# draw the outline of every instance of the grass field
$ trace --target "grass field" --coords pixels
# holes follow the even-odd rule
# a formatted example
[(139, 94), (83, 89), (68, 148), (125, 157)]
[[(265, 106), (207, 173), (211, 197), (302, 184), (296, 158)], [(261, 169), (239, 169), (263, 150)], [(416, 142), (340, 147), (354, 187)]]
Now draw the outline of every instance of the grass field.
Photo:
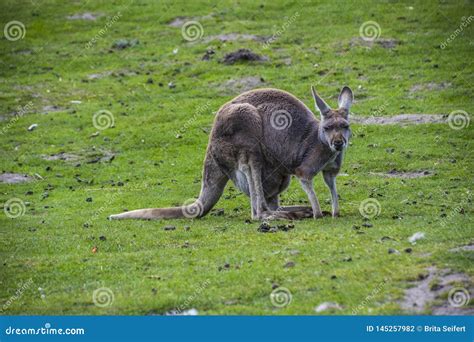
[[(0, 144), (2, 173), (28, 174), (29, 182), (0, 184), (0, 200), (4, 208), (0, 216), (0, 309), (3, 314), (158, 314), (195, 309), (201, 314), (317, 314), (315, 308), (327, 301), (338, 305), (322, 314), (395, 314), (412, 312), (403, 309), (404, 291), (426, 276), (429, 269), (463, 276), (453, 283), (444, 285), (441, 273), (435, 273), (427, 290), (437, 294), (416, 312), (428, 314), (445, 304), (452, 285), (473, 291), (474, 259), (472, 248), (454, 249), (474, 243), (472, 196), (474, 135), (469, 120), (473, 109), (473, 3), (468, 1), (353, 2), (324, 2), (305, 5), (257, 1), (187, 2), (110, 2), (2, 1), (0, 7), (1, 27), (18, 20), (19, 37), (5, 31), (0, 42)], [(311, 85), (334, 107), (343, 84), (351, 86), (356, 96), (352, 117), (388, 117), (404, 113), (440, 114), (461, 113), (461, 127), (446, 123), (411, 125), (352, 125), (353, 135), (338, 181), (342, 217), (295, 221), (293, 230), (270, 233), (258, 232), (259, 222), (250, 221), (250, 201), (230, 183), (213, 213), (199, 220), (141, 221), (108, 221), (106, 216), (130, 209), (179, 205), (199, 194), (202, 163), (213, 118), (220, 106), (250, 86), (279, 88), (291, 92), (312, 108)], [(243, 47), (268, 58), (264, 61), (223, 64), (224, 56)], [(306, 197), (295, 180), (283, 197), (285, 204), (306, 203)], [(378, 202), (378, 215), (365, 219), (358, 208), (370, 197)], [(378, 23), (376, 41), (362, 40), (360, 30), (368, 20)], [(318, 175), (315, 186), (324, 211), (330, 209), (329, 192)], [(188, 21), (198, 21), (198, 39), (192, 41), (180, 28)], [(456, 310), (456, 314), (473, 313), (473, 300)], [(412, 245), (407, 238), (420, 231), (426, 236)], [(113, 120), (113, 125), (92, 120), (99, 115)], [(408, 172), (420, 172), (421, 177), (405, 178)], [(269, 294), (282, 290), (281, 298)]]

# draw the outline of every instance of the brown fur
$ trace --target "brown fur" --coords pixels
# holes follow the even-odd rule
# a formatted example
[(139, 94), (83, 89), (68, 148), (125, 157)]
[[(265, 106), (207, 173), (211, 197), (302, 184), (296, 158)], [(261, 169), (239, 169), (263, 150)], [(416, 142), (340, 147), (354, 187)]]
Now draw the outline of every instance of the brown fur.
[[(243, 93), (221, 107), (216, 116), (210, 137), (204, 164), (201, 192), (198, 198), (194, 203), (180, 207), (153, 209), (141, 209), (110, 216), (111, 219), (153, 219), (191, 217), (201, 217), (207, 214), (219, 199), (228, 180), (231, 179), (240, 190), (250, 196), (253, 219), (321, 217), (322, 213), (312, 185), (313, 178), (320, 170), (331, 192), (333, 204), (333, 216), (337, 216), (339, 212), (335, 180), (341, 166), (344, 149), (347, 145), (350, 134), (348, 118), (349, 109), (353, 99), (352, 92), (349, 88), (344, 87), (339, 97), (339, 109), (333, 110), (312, 90), (316, 105), (321, 114), (321, 122), (317, 120), (311, 110), (295, 97), (285, 91), (274, 89), (258, 89)], [(298, 177), (311, 203), (311, 207), (280, 207), (278, 197), (288, 187), (291, 175)]]

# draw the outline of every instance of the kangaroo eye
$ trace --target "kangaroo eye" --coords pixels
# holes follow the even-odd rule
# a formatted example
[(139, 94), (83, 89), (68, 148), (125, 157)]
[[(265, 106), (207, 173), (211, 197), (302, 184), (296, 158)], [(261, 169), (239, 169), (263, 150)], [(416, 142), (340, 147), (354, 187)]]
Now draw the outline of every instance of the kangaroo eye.
[(329, 131), (332, 127), (330, 126), (326, 126), (323, 128), (325, 131)]

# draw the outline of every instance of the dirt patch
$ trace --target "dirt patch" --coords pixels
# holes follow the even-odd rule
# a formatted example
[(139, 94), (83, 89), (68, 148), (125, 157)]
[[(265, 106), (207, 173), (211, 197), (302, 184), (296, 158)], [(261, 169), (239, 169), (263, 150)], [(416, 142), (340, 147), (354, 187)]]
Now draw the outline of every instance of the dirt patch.
[(208, 14), (210, 15), (207, 15), (199, 17), (191, 17), (179, 16), (170, 21), (167, 25), (169, 26), (179, 28), (177, 27), (182, 27), (186, 22), (191, 21), (197, 21), (211, 19), (213, 16), (213, 14)]
[(414, 124), (441, 123), (447, 122), (447, 115), (437, 114), (401, 114), (396, 116), (388, 117), (361, 117), (355, 116), (351, 117), (351, 122), (364, 125), (392, 125), (397, 124), (401, 125)]
[(122, 50), (128, 48), (133, 47), (139, 44), (139, 40), (137, 39), (118, 39), (120, 40), (116, 40), (112, 45), (112, 49), (118, 50)]
[(43, 159), (50, 161), (61, 160), (73, 162), (78, 160), (82, 157), (71, 153), (61, 152), (60, 153), (47, 156), (42, 156)]
[(96, 14), (88, 12), (84, 13), (71, 15), (66, 17), (69, 20), (90, 20), (94, 21), (101, 16), (103, 15), (101, 14)]
[(390, 172), (384, 173), (370, 172), (371, 176), (372, 175), (391, 178), (398, 178), (409, 179), (425, 177), (433, 175), (433, 172), (426, 170), (418, 171), (406, 172), (395, 170), (391, 170)]
[(111, 75), (113, 73), (110, 71), (105, 71), (107, 72), (97, 73), (91, 74), (86, 77), (90, 80), (100, 79)]
[(463, 246), (457, 247), (450, 250), (450, 252), (455, 252), (470, 251), (470, 252), (474, 251), (474, 242), (472, 242), (465, 246)]
[(473, 283), (467, 275), (460, 273), (455, 273), (448, 270), (439, 270), (435, 267), (431, 267), (427, 269), (427, 274), (419, 274), (419, 280), (415, 282), (413, 287), (405, 290), (405, 296), (400, 305), (402, 309), (412, 313), (422, 313), (431, 308), (432, 315), (473, 315), (474, 309), (466, 305), (456, 306), (451, 304), (447, 297), (449, 291), (455, 287), (458, 288), (460, 283), (467, 292), (472, 294), (474, 289)]
[(229, 80), (223, 84), (219, 87), (224, 93), (229, 94), (239, 93), (263, 86), (265, 81), (260, 77), (254, 77), (250, 76), (252, 77), (247, 77), (239, 79), (233, 79)]
[(264, 37), (251, 34), (227, 33), (229, 34), (224, 34), (208, 36), (204, 38), (204, 43), (208, 43), (212, 41), (219, 41), (223, 42), (236, 41), (250, 41), (263, 42), (267, 39)]
[(9, 184), (13, 184), (26, 182), (33, 181), (34, 179), (25, 174), (9, 173), (2, 173), (4, 174), (0, 174), (0, 182)]
[(437, 91), (442, 90), (448, 88), (452, 86), (452, 84), (448, 82), (434, 83), (436, 82), (428, 82), (430, 83), (420, 84), (416, 84), (411, 87), (409, 91), (410, 95), (411, 94), (422, 91)]
[(268, 57), (264, 56), (261, 56), (255, 53), (248, 49), (239, 49), (239, 50), (226, 54), (222, 61), (222, 63), (229, 65), (234, 64), (238, 62), (249, 62), (268, 61)]
[(87, 80), (92, 80), (101, 79), (109, 76), (116, 77), (136, 76), (139, 75), (139, 72), (131, 70), (127, 70), (123, 69), (125, 70), (110, 71), (106, 71), (98, 73), (95, 73), (87, 75)]
[(110, 162), (115, 158), (115, 154), (109, 151), (105, 150), (101, 150), (99, 151), (85, 151), (79, 154), (65, 152), (61, 152), (56, 154), (48, 155), (43, 155), (42, 158), (49, 161), (62, 160), (71, 163), (77, 163), (79, 164), (83, 162), (86, 163)]
[(378, 45), (383, 48), (388, 49), (392, 49), (401, 44), (398, 40), (390, 38), (378, 38), (372, 41), (367, 41), (363, 39), (360, 37), (354, 37), (356, 38), (352, 38), (349, 44), (351, 48), (360, 46), (365, 47), (371, 48), (375, 45)]
[(64, 111), (65, 109), (65, 108), (55, 105), (47, 105), (42, 108), (42, 114), (46, 114), (54, 112)]

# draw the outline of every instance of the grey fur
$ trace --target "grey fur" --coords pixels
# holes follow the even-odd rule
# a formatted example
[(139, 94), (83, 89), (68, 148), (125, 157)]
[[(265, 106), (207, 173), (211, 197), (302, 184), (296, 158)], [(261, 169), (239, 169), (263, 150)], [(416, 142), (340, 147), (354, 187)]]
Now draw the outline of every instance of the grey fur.
[[(238, 188), (250, 197), (252, 209), (251, 213), (252, 219), (296, 219), (306, 217), (322, 217), (320, 206), (312, 184), (314, 176), (322, 170), (324, 180), (331, 192), (334, 217), (339, 214), (338, 198), (335, 181), (342, 163), (344, 151), (348, 144), (350, 133), (348, 118), (353, 96), (351, 89), (345, 86), (339, 96), (339, 109), (332, 110), (312, 88), (312, 92), (316, 107), (321, 112), (321, 121), (317, 120), (311, 110), (295, 97), (285, 91), (274, 89), (258, 89), (243, 93), (221, 107), (216, 116), (210, 137), (204, 164), (202, 185), (199, 197), (193, 204), (181, 207), (154, 209), (141, 209), (110, 216), (111, 219), (154, 219), (187, 217), (186, 211), (198, 208), (197, 218), (206, 215), (219, 199), (228, 180), (231, 179)], [(310, 201), (312, 207), (280, 207), (278, 197), (289, 185), (291, 175), (297, 176)]]

